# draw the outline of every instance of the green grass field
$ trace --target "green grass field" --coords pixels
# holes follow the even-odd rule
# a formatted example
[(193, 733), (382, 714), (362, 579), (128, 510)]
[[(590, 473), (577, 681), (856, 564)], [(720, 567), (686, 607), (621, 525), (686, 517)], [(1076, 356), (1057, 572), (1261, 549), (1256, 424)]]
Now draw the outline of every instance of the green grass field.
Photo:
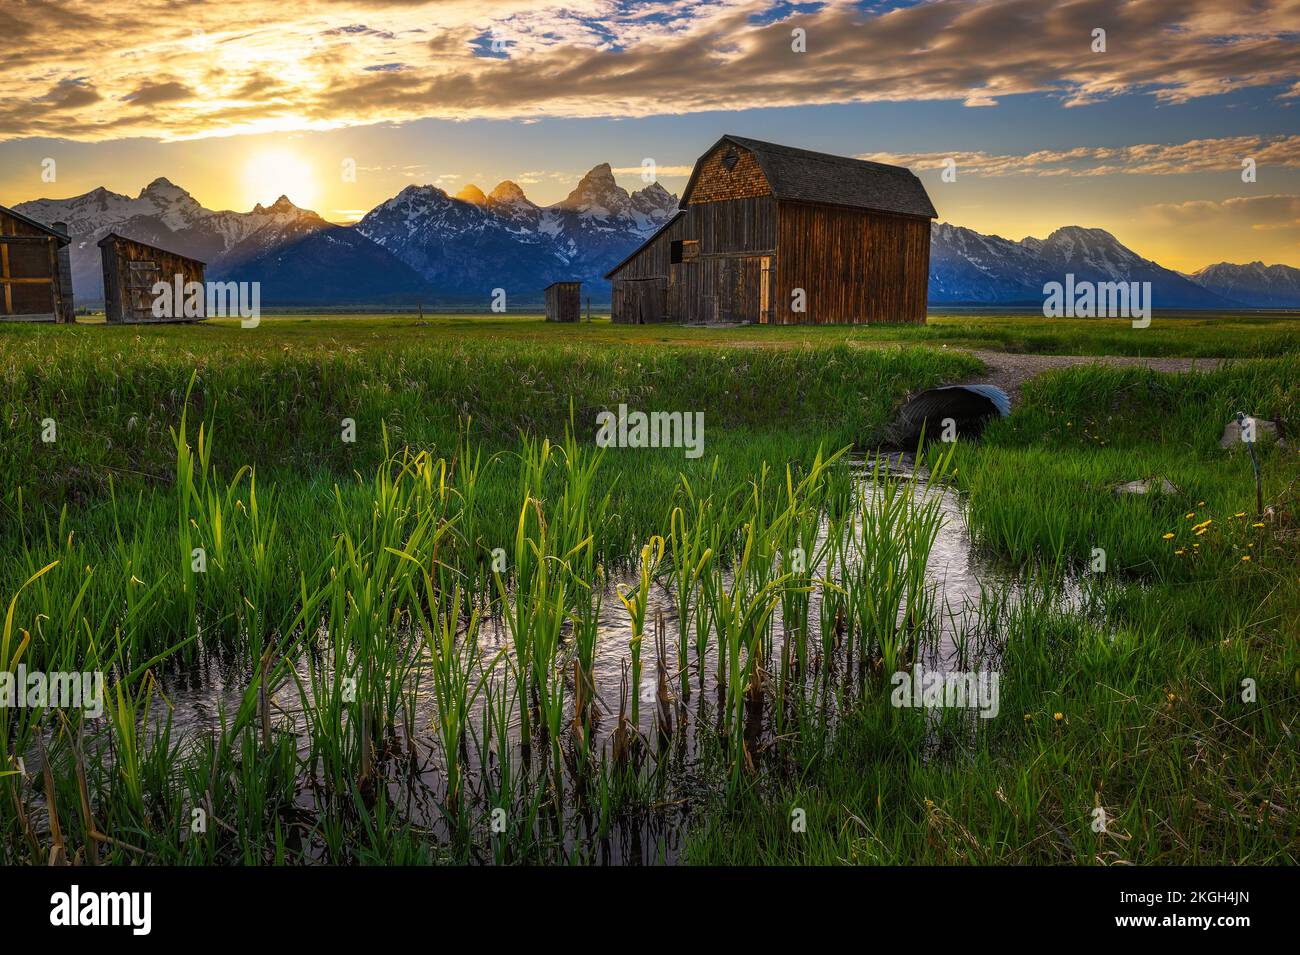
[[(1219, 431), (1234, 411), (1300, 421), (1300, 326), (1281, 316), (1157, 317), (1148, 330), (1117, 322), (986, 315), (936, 316), (923, 328), (711, 328), (548, 325), (536, 316), (293, 316), (190, 326), (0, 326), (0, 593), (10, 612), (0, 636), (0, 670), (104, 671), (108, 684), (106, 718), (89, 722), (44, 706), (0, 709), (0, 860), (210, 863), (600, 861), (629, 830), (649, 839), (641, 857), (705, 863), (1280, 863), (1300, 856), (1295, 739), (1300, 699), (1300, 457), (1294, 443), (1259, 448), (1266, 514), (1258, 514), (1249, 455), (1218, 448)], [(906, 393), (979, 374), (980, 362), (963, 350), (1233, 358), (1219, 370), (1178, 375), (1094, 366), (1049, 372), (1029, 383), (1014, 416), (933, 462), (932, 479), (958, 491), (977, 557), (1032, 594), (994, 613), (1011, 592), (993, 587), (962, 633), (1002, 675), (999, 717), (891, 707), (889, 677), (938, 641), (943, 626), (924, 574), (936, 519), (921, 484), (878, 475), (856, 496), (839, 449), (871, 450)], [(704, 413), (704, 451), (595, 447), (596, 413), (616, 407)], [(168, 692), (216, 666), (235, 694), (228, 713), (197, 735), (167, 721)], [(648, 699), (621, 698), (597, 638), (603, 580), (622, 574), (618, 651)], [(1173, 481), (1174, 496), (1116, 496), (1112, 484), (1149, 476)], [(660, 649), (652, 596), (674, 608)], [(480, 638), (494, 620), (505, 641)]]
[[(206, 351), (212, 348), (260, 352), (269, 340), (280, 346), (315, 348), (344, 347), (387, 349), (445, 339), (468, 343), (485, 339), (553, 343), (731, 347), (822, 345), (839, 342), (861, 345), (927, 344), (1045, 354), (1216, 357), (1256, 357), (1282, 354), (1300, 348), (1300, 326), (1295, 315), (1283, 313), (1236, 314), (1176, 313), (1155, 315), (1149, 328), (1133, 329), (1129, 321), (1116, 319), (1050, 319), (1031, 314), (961, 312), (933, 313), (925, 326), (744, 326), (725, 329), (685, 326), (617, 326), (606, 315), (559, 329), (540, 321), (541, 314), (479, 315), (429, 314), (422, 321), (413, 315), (314, 315), (297, 313), (266, 317), (258, 329), (241, 329), (235, 320), (214, 320), (202, 325)], [(193, 326), (134, 327), (107, 328), (107, 332), (146, 350), (194, 340)], [(103, 324), (101, 315), (80, 318), (81, 323)]]

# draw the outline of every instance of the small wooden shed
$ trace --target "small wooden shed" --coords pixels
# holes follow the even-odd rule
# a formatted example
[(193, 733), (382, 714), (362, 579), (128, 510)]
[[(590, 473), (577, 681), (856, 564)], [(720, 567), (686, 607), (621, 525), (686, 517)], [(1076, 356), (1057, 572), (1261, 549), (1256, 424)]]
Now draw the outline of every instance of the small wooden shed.
[[(119, 235), (111, 232), (99, 241), (103, 266), (106, 320), (111, 323), (161, 323), (203, 320), (206, 316), (206, 293), (193, 294), (192, 282), (205, 289), (205, 262)], [(161, 316), (155, 314), (155, 301), (159, 298), (153, 291), (159, 281), (169, 286)]]
[(558, 322), (579, 322), (581, 312), (581, 281), (557, 281), (545, 288), (546, 320)]
[(73, 298), (70, 259), (70, 239), (65, 225), (56, 222), (51, 227), (5, 207), (0, 207), (0, 321), (41, 321), (70, 323), (74, 321)]

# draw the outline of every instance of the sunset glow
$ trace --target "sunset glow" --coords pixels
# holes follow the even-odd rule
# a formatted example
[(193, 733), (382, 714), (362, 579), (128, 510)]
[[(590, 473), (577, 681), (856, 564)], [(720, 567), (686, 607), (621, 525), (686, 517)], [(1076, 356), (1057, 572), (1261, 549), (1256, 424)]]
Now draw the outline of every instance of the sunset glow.
[[(51, 0), (0, 7), (0, 34), (19, 38), (0, 77), (0, 203), (69, 196), (102, 186), (132, 196), (156, 176), (168, 176), (208, 207), (246, 209), (284, 194), (335, 222), (350, 221), (414, 183), (450, 189), (513, 180), (539, 205), (559, 201), (591, 166), (608, 161), (625, 188), (637, 188), (642, 161), (653, 158), (665, 188), (679, 192), (699, 152), (726, 130), (843, 155), (891, 157), (912, 167), (933, 190), (940, 219), (1017, 239), (1073, 222), (1107, 229), (1144, 254), (1184, 270), (1227, 259), (1300, 264), (1300, 138), (1295, 135), (1300, 76), (1294, 51), (1300, 8), (1281, 0), (1230, 10), (1217, 0), (1147, 0), (1139, 5), (1079, 2), (1061, 6), (992, 0), (778, 3), (768, 0), (719, 0), (708, 5), (591, 0), (539, 4), (517, 0), (288, 4), (257, 0), (187, 5), (180, 20), (168, 0)], [(1090, 48), (1093, 26), (1104, 26), (1110, 41), (1104, 53)], [(1245, 157), (1258, 162), (1259, 179), (1244, 185), (1239, 174)], [(959, 163), (955, 182), (940, 181), (940, 164), (950, 156)], [(795, 29), (807, 35), (806, 53), (791, 50)], [(355, 182), (337, 173), (348, 159), (357, 167)], [(45, 159), (58, 161), (57, 179), (42, 176)]]
[(319, 195), (314, 172), (311, 165), (300, 156), (286, 149), (260, 151), (249, 158), (244, 168), (243, 183), (246, 194), (242, 205), (246, 207), (257, 204), (270, 205), (283, 195), (288, 197), (294, 204), (302, 208), (314, 209)]

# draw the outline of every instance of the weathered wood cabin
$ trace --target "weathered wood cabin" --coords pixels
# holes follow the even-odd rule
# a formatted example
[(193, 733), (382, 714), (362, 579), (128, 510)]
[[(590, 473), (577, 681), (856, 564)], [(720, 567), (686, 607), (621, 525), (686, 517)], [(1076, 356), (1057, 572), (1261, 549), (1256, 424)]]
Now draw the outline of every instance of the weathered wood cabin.
[(612, 284), (612, 319), (617, 322), (753, 322), (779, 324), (814, 323), (924, 323), (926, 319), (931, 221), (937, 214), (921, 182), (908, 169), (725, 135), (698, 160), (681, 198), (679, 212), (607, 275)]
[[(112, 233), (98, 241), (101, 251), (104, 281), (106, 320), (111, 323), (160, 323), (201, 320), (206, 317), (206, 295), (198, 296), (198, 314), (186, 315), (183, 290), (188, 283), (195, 282), (203, 287), (205, 279), (205, 262)], [(162, 281), (172, 288), (171, 306), (162, 317), (154, 315), (154, 286)]]
[(70, 258), (70, 239), (65, 225), (57, 223), (50, 227), (5, 207), (0, 207), (0, 321), (45, 321), (70, 323), (75, 321)]
[(547, 321), (562, 322), (579, 322), (581, 312), (581, 281), (559, 281), (551, 284), (544, 290)]

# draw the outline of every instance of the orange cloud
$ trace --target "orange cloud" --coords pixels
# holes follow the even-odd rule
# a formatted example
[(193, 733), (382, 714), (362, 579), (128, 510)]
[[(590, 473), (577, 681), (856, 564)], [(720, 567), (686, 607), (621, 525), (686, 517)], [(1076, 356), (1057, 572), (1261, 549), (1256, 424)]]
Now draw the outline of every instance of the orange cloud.
[[(735, 0), (647, 9), (599, 0), (571, 0), (552, 6), (530, 0), (445, 0), (429, 3), (388, 0), (288, 4), (275, 0), (240, 0), (178, 6), (171, 0), (10, 0), (0, 8), (0, 34), (9, 39), (0, 73), (0, 138), (51, 136), (94, 141), (130, 135), (172, 139), (276, 131), (297, 131), (433, 117), (625, 116), (827, 103), (942, 99), (989, 107), (1005, 96), (1047, 91), (1069, 106), (1137, 90), (1172, 103), (1252, 86), (1298, 87), (1294, 35), (1300, 28), (1300, 3), (1270, 0), (1230, 8), (1217, 0), (1084, 0), (1058, 5), (1032, 0), (933, 0), (871, 16), (845, 0), (831, 0), (819, 11), (761, 23), (753, 15), (771, 11), (771, 0)], [(806, 30), (806, 53), (791, 50), (791, 29)], [(1092, 52), (1092, 30), (1106, 29), (1107, 52)]]

